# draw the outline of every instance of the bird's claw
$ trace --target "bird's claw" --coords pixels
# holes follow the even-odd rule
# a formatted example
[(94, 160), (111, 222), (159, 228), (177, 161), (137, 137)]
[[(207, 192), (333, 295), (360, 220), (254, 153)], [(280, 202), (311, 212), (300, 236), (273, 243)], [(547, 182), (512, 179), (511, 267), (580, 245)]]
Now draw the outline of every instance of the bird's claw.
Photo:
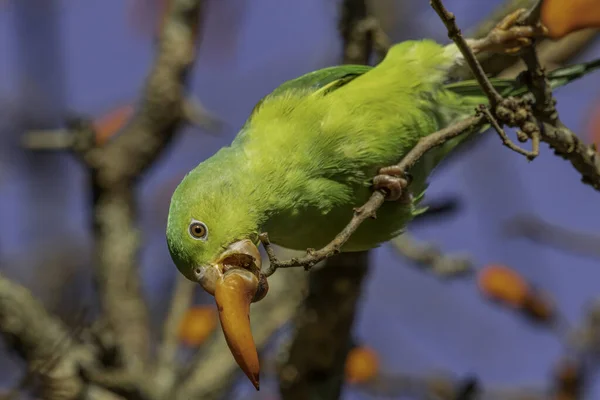
[(486, 51), (496, 53), (512, 55), (519, 53), (525, 47), (531, 46), (533, 39), (548, 35), (548, 29), (540, 22), (530, 26), (524, 25), (518, 25), (521, 18), (529, 10), (521, 8), (508, 15), (483, 39), (471, 41), (471, 47), (475, 53)]
[(412, 177), (398, 166), (390, 166), (379, 169), (377, 176), (373, 179), (373, 186), (374, 190), (383, 190), (386, 194), (386, 200), (391, 201), (400, 201), (410, 203), (411, 199), (410, 193), (404, 189), (412, 182)]

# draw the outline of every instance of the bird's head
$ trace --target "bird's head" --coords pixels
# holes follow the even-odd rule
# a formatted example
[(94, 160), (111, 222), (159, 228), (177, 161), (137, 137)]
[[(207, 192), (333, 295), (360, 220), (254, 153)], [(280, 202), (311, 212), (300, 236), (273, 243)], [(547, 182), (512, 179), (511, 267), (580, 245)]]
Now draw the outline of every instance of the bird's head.
[(231, 181), (225, 176), (213, 173), (210, 163), (202, 164), (184, 178), (172, 196), (167, 225), (167, 243), (172, 258), (179, 271), (188, 279), (201, 285), (203, 289), (215, 297), (222, 327), (227, 343), (237, 362), (258, 390), (259, 368), (258, 357), (250, 329), (249, 316), (250, 303), (261, 300), (267, 294), (268, 286), (267, 279), (261, 273), (261, 257), (257, 247), (258, 239), (256, 220), (246, 212), (248, 206), (244, 204)]

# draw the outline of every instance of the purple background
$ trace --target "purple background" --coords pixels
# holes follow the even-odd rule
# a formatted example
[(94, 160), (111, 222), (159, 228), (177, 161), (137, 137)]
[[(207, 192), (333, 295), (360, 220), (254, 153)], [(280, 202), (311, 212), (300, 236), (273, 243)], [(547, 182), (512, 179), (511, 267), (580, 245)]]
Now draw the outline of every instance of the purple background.
[[(98, 116), (119, 103), (136, 99), (155, 53), (150, 35), (136, 30), (131, 21), (132, 1), (50, 1), (18, 0), (0, 5), (0, 256), (20, 268), (6, 273), (29, 285), (44, 268), (44, 252), (68, 242), (71, 249), (89, 249), (86, 172), (66, 154), (30, 156), (16, 149), (17, 133), (22, 126), (14, 123), (25, 109), (37, 122), (32, 127), (56, 127), (64, 110)], [(164, 229), (170, 192), (178, 178), (231, 140), (257, 100), (284, 81), (309, 71), (338, 63), (341, 48), (337, 33), (337, 2), (317, 0), (286, 2), (274, 0), (210, 0), (198, 59), (190, 88), (213, 114), (228, 124), (224, 132), (215, 136), (187, 127), (144, 179), (140, 189), (142, 232), (146, 241), (142, 257), (145, 289), (151, 296), (153, 311), (164, 312), (165, 297), (157, 295), (170, 289), (175, 272), (165, 246)], [(552, 365), (562, 355), (562, 343), (551, 331), (537, 327), (512, 313), (482, 300), (472, 278), (444, 282), (403, 262), (388, 244), (374, 252), (372, 273), (365, 289), (355, 331), (358, 338), (379, 351), (385, 371), (424, 374), (442, 368), (460, 376), (476, 372), (484, 384), (547, 386)], [(459, 216), (413, 230), (418, 238), (437, 241), (446, 251), (468, 251), (480, 266), (493, 262), (508, 264), (554, 296), (561, 312), (572, 324), (581, 321), (584, 305), (600, 292), (600, 266), (597, 260), (581, 257), (501, 235), (500, 228), (506, 219), (521, 213), (534, 213), (554, 223), (578, 230), (598, 233), (600, 194), (579, 182), (579, 176), (567, 162), (554, 156), (543, 144), (541, 156), (532, 163), (502, 147), (497, 137), (491, 135), (465, 157), (454, 161), (434, 175), (429, 193), (430, 198), (457, 193), (466, 204)], [(600, 73), (561, 89), (556, 95), (563, 122), (583, 135), (593, 102), (599, 98)], [(395, 40), (424, 37), (447, 41), (443, 26), (425, 0), (404, 1)], [(458, 22), (466, 31), (501, 1), (445, 0), (447, 7), (457, 14)], [(600, 56), (600, 42), (578, 58), (586, 61)], [(599, 384), (588, 398), (600, 398)], [(348, 392), (345, 398), (358, 398)]]

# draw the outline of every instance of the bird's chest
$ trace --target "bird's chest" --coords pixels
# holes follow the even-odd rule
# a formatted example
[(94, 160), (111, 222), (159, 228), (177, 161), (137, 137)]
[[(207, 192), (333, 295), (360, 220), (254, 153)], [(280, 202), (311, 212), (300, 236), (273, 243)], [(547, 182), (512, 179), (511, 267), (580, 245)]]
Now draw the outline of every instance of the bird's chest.
[(308, 248), (319, 248), (324, 246), (336, 236), (339, 232), (349, 221), (352, 216), (352, 207), (348, 206), (344, 207), (337, 207), (328, 212), (324, 213), (316, 207), (309, 207), (298, 208), (282, 211), (272, 216), (263, 227), (263, 230), (268, 233), (271, 241), (277, 245), (291, 249), (302, 250)]

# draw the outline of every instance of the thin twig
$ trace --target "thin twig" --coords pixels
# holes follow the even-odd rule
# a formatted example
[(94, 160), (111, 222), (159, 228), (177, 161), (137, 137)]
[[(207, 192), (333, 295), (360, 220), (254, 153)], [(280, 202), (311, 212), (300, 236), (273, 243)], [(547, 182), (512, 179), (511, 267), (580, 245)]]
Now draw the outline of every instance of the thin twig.
[(487, 77), (481, 65), (466, 41), (463, 37), (456, 23), (454, 14), (448, 12), (440, 0), (430, 0), (430, 4), (439, 16), (445, 25), (448, 31), (448, 37), (453, 40), (461, 52), (479, 84), (490, 102), (491, 108), (494, 109), (502, 101), (502, 97), (493, 86)]
[(440, 251), (439, 247), (432, 243), (419, 241), (413, 237), (410, 233), (406, 232), (392, 240), (391, 243), (400, 254), (410, 260), (426, 269), (430, 270), (438, 276), (448, 278), (462, 276), (469, 274), (473, 271), (473, 261), (466, 255), (462, 255), (446, 254)]
[(0, 332), (16, 351), (28, 361), (29, 371), (33, 374), (39, 376), (50, 385), (42, 387), (42, 392), (46, 394), (47, 398), (54, 398), (52, 393), (61, 393), (64, 399), (77, 399), (85, 389), (86, 385), (79, 375), (80, 364), (91, 362), (92, 358), (91, 350), (75, 342), (70, 332), (58, 319), (51, 316), (36, 300), (27, 289), (15, 283), (10, 281), (0, 274)]
[(164, 324), (163, 337), (163, 341), (161, 347), (158, 352), (158, 357), (159, 363), (171, 364), (174, 360), (179, 341), (178, 336), (179, 328), (184, 317), (192, 302), (192, 298), (194, 290), (197, 286), (182, 276), (178, 274), (169, 312)]
[(585, 255), (600, 259), (600, 236), (590, 233), (586, 233), (572, 230), (549, 222), (533, 215), (517, 215), (506, 221), (503, 227), (503, 233), (509, 236), (522, 237), (545, 246), (581, 255)]
[(488, 108), (484, 105), (480, 106), (480, 110), (485, 116), (488, 121), (501, 138), (503, 145), (516, 152), (519, 154), (523, 155), (529, 159), (533, 159), (539, 155), (539, 136), (535, 136), (532, 141), (532, 150), (530, 151), (524, 149), (515, 144), (508, 136), (504, 130), (493, 116)]
[[(279, 268), (288, 268), (301, 266), (308, 270), (321, 261), (339, 252), (345, 243), (364, 221), (374, 216), (377, 210), (385, 200), (384, 192), (375, 191), (367, 202), (355, 210), (352, 218), (348, 224), (332, 241), (320, 250), (308, 250), (305, 256), (284, 261), (279, 260), (272, 249), (267, 233), (261, 233), (260, 239), (264, 246), (271, 263), (262, 273), (266, 276), (270, 276)], [(484, 115), (480, 114), (465, 119), (430, 135), (421, 138), (417, 143), (397, 165), (401, 169), (407, 171), (429, 150), (444, 143), (449, 140), (466, 132), (475, 130), (487, 121)]]
[[(430, 4), (437, 13), (447, 29), (449, 38), (454, 41), (465, 59), (477, 81), (488, 99), (492, 112), (485, 113), (487, 119), (496, 130), (507, 147), (525, 156), (531, 161), (539, 154), (539, 130), (526, 99), (503, 98), (493, 86), (471, 48), (476, 43), (487, 39), (479, 39), (470, 46), (462, 36), (461, 32), (456, 23), (455, 16), (446, 10), (441, 0), (430, 0)], [(520, 128), (518, 134), (520, 141), (526, 141), (528, 137), (532, 139), (532, 150), (528, 151), (520, 148), (509, 140), (502, 128), (503, 123), (509, 126), (516, 126)], [(529, 17), (534, 13), (539, 13), (539, 7), (535, 5), (530, 14), (523, 19), (530, 24)]]
[[(351, 37), (351, 42), (360, 42), (364, 39), (366, 35), (371, 35), (372, 46), (374, 50), (380, 58), (384, 58), (392, 44), (391, 40), (381, 27), (376, 17), (369, 16), (357, 23)], [(350, 43), (344, 47), (349, 50)]]
[[(54, 151), (63, 150), (69, 150), (73, 149), (76, 138), (81, 132), (75, 129), (70, 129), (65, 128), (61, 129), (31, 130), (24, 133), (21, 139), (21, 145), (25, 148), (32, 150), (50, 150)], [(213, 134), (218, 132), (222, 129), (224, 122), (220, 120), (207, 111), (200, 101), (193, 96), (189, 96), (183, 100), (182, 111), (184, 121), (198, 128), (204, 128), (207, 133)]]
[(157, 360), (157, 379), (160, 387), (170, 388), (174, 382), (176, 370), (175, 365), (175, 361), (179, 344), (179, 330), (186, 313), (192, 302), (192, 298), (194, 290), (197, 286), (178, 273), (175, 286), (168, 315), (165, 321), (161, 346), (158, 351)]

